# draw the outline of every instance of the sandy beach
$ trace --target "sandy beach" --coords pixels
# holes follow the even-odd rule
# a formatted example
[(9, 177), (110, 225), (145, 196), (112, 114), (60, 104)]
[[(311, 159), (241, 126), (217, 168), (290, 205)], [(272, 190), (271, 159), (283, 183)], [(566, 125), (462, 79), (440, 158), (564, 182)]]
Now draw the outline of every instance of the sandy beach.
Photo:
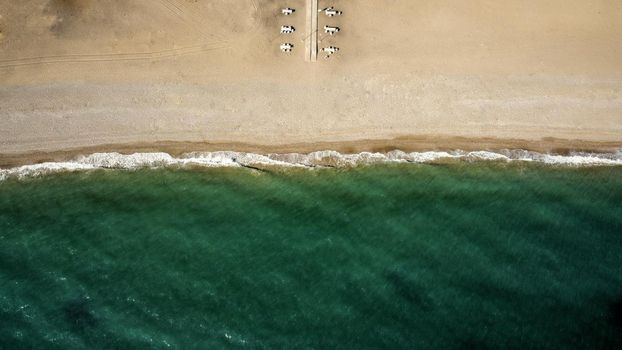
[[(174, 154), (192, 151), (231, 150), (260, 152), (304, 152), (323, 149), (347, 151), (464, 149), (468, 150), (516, 148), (549, 152), (576, 150), (609, 150), (622, 149), (622, 3), (616, 0), (558, 0), (450, 1), (404, 0), (370, 1), (320, 0), (319, 7), (334, 6), (343, 11), (343, 17), (318, 16), (319, 26), (332, 25), (342, 28), (334, 37), (318, 33), (318, 47), (339, 46), (339, 53), (311, 62), (304, 61), (306, 34), (305, 0), (132, 0), (28, 0), (0, 2), (0, 167), (50, 160), (60, 160), (95, 151), (165, 151)], [(297, 28), (294, 34), (279, 35), (279, 26), (287, 24)], [(292, 54), (279, 52), (279, 45), (286, 41), (295, 45)], [(298, 10), (288, 18), (279, 13), (286, 5)]]

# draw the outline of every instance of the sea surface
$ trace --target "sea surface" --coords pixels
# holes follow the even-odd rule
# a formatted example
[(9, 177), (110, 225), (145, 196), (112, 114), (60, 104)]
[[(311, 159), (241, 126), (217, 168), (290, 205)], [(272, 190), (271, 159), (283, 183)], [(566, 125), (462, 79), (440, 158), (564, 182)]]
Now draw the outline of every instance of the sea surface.
[(21, 178), (10, 177), (0, 182), (0, 349), (240, 349), (622, 349), (622, 166), (558, 166), (520, 162), (458, 161), (445, 164), (382, 164), (331, 169), (304, 169), (269, 167), (265, 169), (178, 167), (125, 170), (90, 170)]

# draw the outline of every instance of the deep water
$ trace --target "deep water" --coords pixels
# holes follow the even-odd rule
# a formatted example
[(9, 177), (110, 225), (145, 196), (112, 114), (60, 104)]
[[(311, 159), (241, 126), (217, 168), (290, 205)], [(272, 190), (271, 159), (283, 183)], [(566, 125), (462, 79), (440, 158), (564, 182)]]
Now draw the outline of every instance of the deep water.
[(130, 349), (134, 348), (369, 349), (609, 349), (622, 348), (622, 167), (571, 168), (535, 165), (462, 162), (442, 165), (381, 165), (348, 169), (255, 171), (247, 169), (149, 169), (133, 171), (98, 170), (0, 182), (0, 349)]

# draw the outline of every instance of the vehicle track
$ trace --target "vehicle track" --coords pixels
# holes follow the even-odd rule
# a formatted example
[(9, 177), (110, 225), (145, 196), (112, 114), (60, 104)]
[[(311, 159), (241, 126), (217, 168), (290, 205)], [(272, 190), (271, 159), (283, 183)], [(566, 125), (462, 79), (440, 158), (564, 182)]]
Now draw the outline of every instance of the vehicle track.
[(22, 66), (42, 64), (65, 63), (98, 62), (132, 61), (145, 60), (153, 60), (168, 59), (193, 54), (223, 49), (229, 47), (221, 43), (216, 43), (212, 44), (192, 46), (182, 48), (157, 51), (132, 53), (93, 54), (76, 54), (49, 56), (43, 56), (23, 58), (4, 60), (0, 60), (0, 68), (4, 68)]

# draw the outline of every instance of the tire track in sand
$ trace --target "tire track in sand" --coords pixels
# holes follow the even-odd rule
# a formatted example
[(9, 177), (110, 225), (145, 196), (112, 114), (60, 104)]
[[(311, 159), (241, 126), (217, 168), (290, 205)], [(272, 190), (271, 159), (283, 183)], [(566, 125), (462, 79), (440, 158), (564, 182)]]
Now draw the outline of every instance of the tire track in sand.
[(222, 43), (215, 43), (213, 44), (201, 45), (157, 51), (129, 53), (91, 54), (76, 54), (45, 56), (41, 56), (22, 58), (4, 60), (0, 60), (0, 68), (4, 68), (22, 66), (42, 64), (67, 63), (96, 62), (134, 61), (143, 60), (155, 60), (168, 59), (192, 54), (196, 54), (206, 52), (228, 48)]

